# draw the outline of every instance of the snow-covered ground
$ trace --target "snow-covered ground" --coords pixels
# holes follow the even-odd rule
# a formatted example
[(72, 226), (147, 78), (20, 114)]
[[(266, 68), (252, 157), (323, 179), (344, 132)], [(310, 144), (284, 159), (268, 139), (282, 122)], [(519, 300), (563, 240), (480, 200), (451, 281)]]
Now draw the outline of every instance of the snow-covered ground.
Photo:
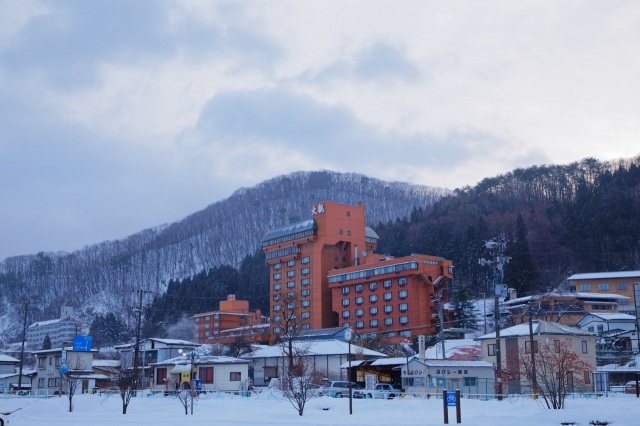
[[(392, 400), (353, 400), (352, 410), (354, 414), (349, 415), (349, 400), (324, 397), (312, 400), (307, 405), (303, 417), (299, 417), (288, 401), (275, 397), (270, 391), (258, 395), (247, 398), (227, 394), (223, 396), (205, 395), (196, 400), (193, 415), (185, 415), (183, 405), (174, 397), (157, 396), (133, 398), (126, 415), (121, 415), (121, 399), (117, 396), (79, 395), (74, 398), (74, 413), (67, 412), (68, 401), (65, 397), (48, 399), (0, 398), (0, 413), (16, 410), (9, 416), (10, 426), (71, 425), (93, 426), (116, 425), (275, 425), (279, 426), (294, 425), (322, 426), (357, 425), (367, 426), (412, 425), (443, 425), (443, 407), (442, 400), (431, 399), (427, 400), (410, 397)], [(541, 402), (522, 397), (500, 401), (487, 401), (463, 399), (461, 405), (461, 424), (501, 426), (534, 426), (558, 425), (571, 422), (585, 426), (596, 420), (605, 421), (616, 426), (639, 425), (640, 401), (634, 395), (611, 394), (607, 397), (568, 399), (566, 410), (549, 410), (543, 407)], [(449, 407), (449, 424), (456, 424), (455, 407)]]

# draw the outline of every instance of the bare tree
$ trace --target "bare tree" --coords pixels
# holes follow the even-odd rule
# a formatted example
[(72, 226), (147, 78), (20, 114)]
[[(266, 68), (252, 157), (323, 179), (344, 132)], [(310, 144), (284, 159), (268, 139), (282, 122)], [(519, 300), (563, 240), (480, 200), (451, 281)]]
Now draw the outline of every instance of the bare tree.
[(185, 411), (185, 415), (188, 415), (188, 409), (189, 403), (193, 404), (194, 393), (191, 388), (188, 382), (181, 383), (179, 378), (172, 378), (168, 380), (167, 385), (169, 389), (175, 389), (175, 393), (177, 398), (181, 403)]
[(67, 396), (69, 403), (69, 412), (73, 412), (73, 398), (75, 394), (82, 382), (81, 376), (85, 374), (86, 362), (78, 356), (74, 354), (69, 354), (67, 361), (67, 367), (68, 369), (66, 373), (60, 373), (61, 377), (61, 392)]
[(116, 374), (114, 381), (114, 385), (117, 387), (122, 400), (122, 414), (126, 414), (128, 406), (132, 397), (135, 393), (136, 385), (139, 382), (135, 371), (129, 369), (127, 363), (123, 361), (120, 368)]
[(530, 354), (525, 348), (521, 348), (520, 353), (521, 372), (532, 387), (536, 384), (539, 394), (544, 400), (548, 409), (563, 409), (567, 394), (575, 389), (586, 389), (594, 368), (588, 363), (582, 360), (578, 354), (571, 350), (571, 339), (566, 339), (562, 341), (558, 340), (548, 343), (535, 340), (534, 347), (528, 349), (534, 351), (534, 363)]

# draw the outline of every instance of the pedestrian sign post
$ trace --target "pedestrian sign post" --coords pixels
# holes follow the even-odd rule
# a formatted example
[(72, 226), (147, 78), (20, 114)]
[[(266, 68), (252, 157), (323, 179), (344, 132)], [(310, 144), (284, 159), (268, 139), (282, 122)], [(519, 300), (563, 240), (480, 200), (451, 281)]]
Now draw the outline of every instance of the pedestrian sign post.
[(456, 417), (457, 423), (461, 423), (460, 393), (459, 389), (454, 392), (447, 392), (445, 389), (443, 392), (443, 406), (444, 420), (444, 424), (448, 424), (449, 421), (448, 416), (448, 406), (456, 406)]

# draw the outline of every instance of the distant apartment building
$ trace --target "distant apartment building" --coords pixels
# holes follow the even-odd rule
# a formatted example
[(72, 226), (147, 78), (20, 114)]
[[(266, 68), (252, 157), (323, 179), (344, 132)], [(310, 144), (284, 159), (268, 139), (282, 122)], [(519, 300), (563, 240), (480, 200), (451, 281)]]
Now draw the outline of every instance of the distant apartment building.
[(623, 271), (621, 272), (608, 272), (586, 273), (575, 274), (566, 279), (570, 291), (581, 293), (594, 293), (598, 294), (605, 293), (621, 295), (626, 297), (628, 302), (625, 304), (619, 304), (618, 311), (636, 316), (634, 301), (634, 283), (640, 287), (640, 271)]
[(256, 327), (262, 325), (266, 322), (266, 317), (263, 317), (260, 310), (250, 312), (249, 302), (244, 300), (237, 300), (235, 295), (228, 295), (226, 300), (220, 302), (218, 311), (207, 312), (195, 314), (191, 318), (194, 324), (194, 338), (199, 344), (210, 343), (217, 340), (224, 340), (229, 336), (234, 334), (225, 333), (223, 332), (244, 327)]
[(83, 327), (81, 321), (73, 316), (73, 308), (69, 306), (63, 306), (61, 310), (61, 316), (57, 319), (36, 322), (27, 327), (26, 340), (27, 349), (38, 350), (42, 348), (46, 336), (48, 335), (50, 339), (52, 348), (61, 347), (65, 344), (72, 344), (75, 336), (83, 334)]
[(452, 277), (453, 268), (450, 261), (434, 256), (415, 255), (399, 258), (374, 254), (379, 237), (366, 223), (364, 202), (356, 206), (329, 202), (314, 204), (311, 209), (311, 219), (268, 231), (261, 240), (270, 272), (270, 302), (271, 334), (279, 335), (285, 323), (283, 315), (295, 311), (296, 320), (303, 330), (348, 326), (360, 333), (385, 333), (391, 337), (403, 335), (408, 336), (435, 332), (438, 321), (438, 302), (446, 302), (445, 288)]

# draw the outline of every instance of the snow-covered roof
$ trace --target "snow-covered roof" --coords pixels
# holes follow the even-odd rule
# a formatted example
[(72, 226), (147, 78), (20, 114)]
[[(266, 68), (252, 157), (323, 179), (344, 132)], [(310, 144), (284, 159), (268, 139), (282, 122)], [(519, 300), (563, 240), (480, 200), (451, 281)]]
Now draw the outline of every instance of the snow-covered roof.
[(120, 367), (122, 361), (118, 360), (98, 360), (94, 359), (92, 363), (92, 367), (96, 368), (97, 367)]
[(424, 362), (418, 358), (414, 358), (415, 362), (424, 363), (428, 366), (439, 367), (437, 366), (454, 367), (489, 367), (493, 368), (493, 364), (485, 361), (462, 360), (440, 359), (425, 359)]
[[(141, 345), (147, 342), (153, 341), (164, 344), (168, 346), (196, 347), (202, 346), (199, 344), (194, 342), (183, 340), (177, 339), (155, 338), (148, 338), (140, 341)], [(131, 348), (135, 347), (135, 342), (115, 346), (116, 349), (120, 349)]]
[[(227, 364), (247, 364), (250, 360), (225, 356), (201, 355), (194, 357), (194, 365)], [(179, 356), (156, 363), (150, 365), (190, 365), (192, 359), (188, 356)]]
[(631, 315), (623, 313), (589, 313), (583, 317), (580, 321), (585, 318), (590, 317), (594, 317), (599, 318), (605, 321), (635, 321), (635, 317)]
[(585, 273), (575, 274), (566, 279), (569, 281), (578, 280), (585, 279), (583, 280), (592, 279), (602, 279), (629, 278), (640, 278), (640, 271), (620, 271), (618, 272), (607, 272), (589, 273)]
[(28, 328), (55, 324), (61, 322), (67, 321), (76, 322), (80, 322), (80, 320), (72, 316), (67, 316), (65, 317), (51, 320), (39, 321), (31, 324)]
[(4, 354), (0, 354), (0, 363), (18, 363), (19, 361), (19, 360), (10, 356)]
[[(593, 335), (595, 334), (575, 327), (568, 326), (560, 323), (552, 323), (540, 320), (533, 320), (533, 334), (536, 335), (548, 334), (555, 335)], [(527, 336), (529, 335), (529, 323), (524, 323), (509, 327), (500, 331), (500, 338)], [(496, 333), (494, 332), (476, 338), (479, 340), (492, 339), (496, 339)]]
[[(335, 340), (305, 341), (297, 341), (293, 342), (294, 347), (301, 352), (305, 352), (308, 356), (319, 355), (344, 355), (349, 353), (349, 346), (347, 342)], [(271, 346), (259, 345), (254, 345), (254, 351), (242, 357), (254, 359), (255, 358), (271, 358), (283, 356), (283, 348), (278, 345)], [(351, 344), (351, 354), (361, 354), (370, 357), (374, 357), (387, 358), (386, 354)]]
[[(445, 340), (445, 359), (471, 360), (481, 355), (481, 348), (479, 342), (473, 339), (452, 339), (448, 340)], [(430, 359), (442, 359), (442, 343), (439, 343), (426, 349), (425, 354), (425, 358)]]

